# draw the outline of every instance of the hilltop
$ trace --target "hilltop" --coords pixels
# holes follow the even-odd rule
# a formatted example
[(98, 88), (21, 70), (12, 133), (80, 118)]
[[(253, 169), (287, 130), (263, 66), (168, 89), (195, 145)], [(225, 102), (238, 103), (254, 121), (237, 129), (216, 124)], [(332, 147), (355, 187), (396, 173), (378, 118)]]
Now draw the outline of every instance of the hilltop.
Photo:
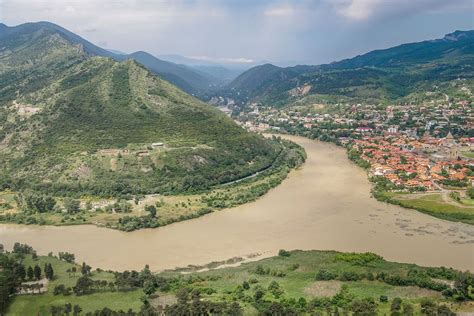
[(235, 99), (241, 102), (255, 101), (280, 106), (295, 102), (313, 102), (317, 101), (334, 102), (344, 100), (371, 102), (384, 102), (408, 100), (412, 100), (427, 91), (449, 89), (449, 82), (460, 79), (472, 82), (474, 71), (474, 31), (456, 31), (445, 36), (441, 39), (405, 44), (387, 49), (377, 50), (352, 58), (324, 65), (312, 66), (303, 65), (283, 68), (268, 64), (255, 67), (245, 72), (231, 82), (221, 94)]
[(13, 28), (0, 28), (0, 38), (2, 45), (0, 52), (0, 188), (17, 190), (30, 189), (56, 194), (84, 194), (103, 195), (190, 192), (237, 179), (268, 167), (282, 150), (281, 145), (245, 131), (220, 112), (192, 97), (151, 73), (132, 59), (117, 63), (113, 58), (95, 56), (104, 53), (86, 41), (80, 40), (71, 33), (45, 23), (35, 23)]
[(54, 33), (59, 35), (70, 43), (81, 47), (84, 53), (90, 56), (110, 57), (117, 61), (123, 61), (128, 59), (132, 59), (143, 65), (149, 70), (169, 82), (175, 85), (185, 92), (199, 96), (203, 95), (206, 91), (223, 83), (221, 80), (204, 72), (199, 71), (187, 66), (178, 64), (160, 59), (146, 52), (139, 51), (129, 54), (104, 49), (96, 45), (74, 33), (58, 25), (48, 22), (37, 22), (35, 23), (27, 23), (12, 27), (4, 25), (0, 26), (0, 37), (3, 40), (14, 37), (16, 38), (41, 31)]

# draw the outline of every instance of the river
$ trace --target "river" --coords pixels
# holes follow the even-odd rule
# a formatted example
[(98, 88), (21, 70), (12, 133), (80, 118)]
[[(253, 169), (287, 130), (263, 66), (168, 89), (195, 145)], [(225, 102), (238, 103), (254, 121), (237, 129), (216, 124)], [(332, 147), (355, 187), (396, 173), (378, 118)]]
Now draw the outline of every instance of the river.
[(191, 264), (199, 265), (238, 256), (247, 257), (257, 254), (261, 257), (275, 255), (279, 249), (311, 249), (366, 252), (370, 251), (381, 255), (387, 260), (433, 266), (447, 266), (463, 270), (474, 270), (474, 227), (466, 224), (445, 221), (411, 210), (379, 202), (370, 197), (370, 185), (364, 171), (350, 162), (346, 156), (345, 150), (334, 145), (295, 136), (286, 137), (305, 147), (308, 157), (306, 163), (299, 169), (291, 172), (288, 179), (255, 202), (209, 214), (203, 217), (155, 229), (147, 229), (128, 233), (92, 226), (67, 226), (63, 227), (41, 226), (0, 225), (0, 242), (10, 249), (15, 241), (32, 245), (41, 255), (50, 252), (66, 251), (74, 253), (78, 262), (84, 261), (95, 267), (117, 270), (140, 269), (147, 263), (154, 270), (182, 267)]

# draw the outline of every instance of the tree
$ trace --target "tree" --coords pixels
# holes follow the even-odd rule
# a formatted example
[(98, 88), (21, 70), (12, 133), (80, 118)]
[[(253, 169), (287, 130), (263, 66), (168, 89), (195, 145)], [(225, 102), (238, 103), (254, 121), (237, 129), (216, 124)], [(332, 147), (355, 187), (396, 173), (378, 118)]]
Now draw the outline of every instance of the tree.
[(399, 315), (400, 312), (402, 307), (402, 299), (398, 297), (392, 300), (390, 311), (391, 311), (392, 315)]
[(437, 307), (435, 303), (428, 299), (424, 299), (420, 304), (421, 308), (421, 313), (425, 315), (433, 315), (433, 316), (437, 315)]
[(81, 267), (81, 274), (85, 276), (86, 275), (90, 274), (90, 272), (92, 268), (84, 262), (83, 263)]
[(143, 285), (143, 292), (148, 296), (149, 296), (156, 292), (156, 288), (155, 283), (149, 280), (146, 280)]
[(353, 301), (351, 308), (352, 312), (356, 315), (376, 315), (377, 311), (377, 305), (373, 299), (371, 298), (365, 298), (365, 299)]
[(73, 314), (74, 316), (78, 316), (82, 311), (82, 308), (78, 305), (74, 305), (73, 308)]
[(35, 265), (34, 270), (34, 276), (36, 280), (40, 280), (41, 278), (41, 268), (37, 265)]
[(79, 296), (81, 295), (88, 294), (91, 290), (91, 288), (93, 284), (93, 280), (89, 278), (86, 276), (81, 276), (76, 282), (76, 284), (73, 289), (74, 293)]
[(290, 252), (283, 249), (280, 249), (278, 255), (278, 256), (283, 257), (288, 257), (292, 254)]
[(59, 252), (58, 255), (60, 260), (61, 260), (65, 261), (69, 263), (74, 263), (75, 259), (75, 255), (71, 253), (65, 252)]
[(454, 283), (454, 297), (458, 300), (462, 301), (465, 300), (469, 300), (474, 298), (474, 275), (469, 272), (465, 271), (467, 272), (459, 273), (457, 276)]
[(22, 265), (18, 265), (18, 268), (16, 270), (16, 276), (21, 280), (25, 280), (26, 276), (26, 271), (24, 266)]
[(78, 213), (80, 210), (80, 201), (70, 198), (65, 198), (63, 202), (64, 204), (65, 210), (66, 208), (67, 213), (72, 214)]
[(234, 303), (231, 303), (225, 314), (231, 316), (238, 316), (243, 315), (243, 312), (241, 306), (236, 302), (232, 302)]
[(453, 312), (445, 305), (440, 305), (437, 310), (437, 315), (440, 316), (454, 316), (457, 314)]
[(30, 265), (27, 270), (27, 276), (29, 280), (32, 280), (34, 277), (34, 272), (32, 267)]
[(473, 188), (472, 186), (468, 188), (467, 191), (468, 192), (466, 192), (470, 199), (474, 199), (474, 186)]
[(256, 290), (256, 291), (254, 295), (254, 299), (256, 303), (260, 302), (261, 298), (262, 299), (265, 294), (263, 290), (260, 289)]
[(70, 303), (66, 303), (65, 306), (65, 312), (68, 316), (69, 314), (72, 310), (72, 305)]
[(155, 218), (157, 213), (157, 210), (155, 206), (153, 205), (148, 205), (145, 207), (145, 211), (149, 212), (151, 217)]
[(45, 276), (48, 280), (52, 280), (54, 276), (54, 272), (51, 264), (46, 263), (44, 269)]

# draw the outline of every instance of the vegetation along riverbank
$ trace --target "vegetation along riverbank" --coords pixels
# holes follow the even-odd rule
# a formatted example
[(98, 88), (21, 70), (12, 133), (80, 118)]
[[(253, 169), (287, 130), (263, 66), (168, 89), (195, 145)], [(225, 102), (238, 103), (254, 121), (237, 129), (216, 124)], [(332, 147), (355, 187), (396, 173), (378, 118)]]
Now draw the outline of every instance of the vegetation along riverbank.
[(227, 268), (182, 274), (176, 271), (152, 272), (146, 266), (140, 271), (129, 271), (117, 272), (94, 269), (85, 263), (75, 263), (73, 254), (63, 253), (38, 256), (32, 248), (23, 244), (15, 244), (13, 251), (0, 254), (0, 277), (5, 286), (0, 294), (0, 306), (7, 315), (59, 315), (65, 313), (91, 315), (95, 312), (109, 313), (114, 310), (119, 315), (148, 315), (164, 311), (169, 314), (222, 313), (230, 315), (253, 314), (275, 315), (282, 314), (366, 313), (400, 315), (452, 315), (456, 312), (474, 312), (473, 294), (474, 278), (471, 272), (462, 272), (446, 267), (431, 268), (385, 261), (382, 257), (372, 253), (343, 253), (332, 251), (280, 251), (278, 256)]
[(48, 195), (29, 190), (17, 192), (7, 190), (0, 194), (0, 222), (6, 223), (50, 225), (67, 225), (92, 224), (127, 231), (131, 231), (142, 228), (153, 228), (184, 220), (195, 218), (220, 209), (232, 207), (253, 201), (281, 183), (286, 177), (290, 170), (298, 167), (305, 161), (306, 155), (302, 147), (292, 142), (275, 137), (270, 140), (275, 147), (280, 148), (280, 152), (271, 163), (253, 174), (247, 174), (242, 177), (242, 181), (235, 181), (212, 186), (207, 189), (193, 190), (188, 193), (174, 194), (123, 194), (115, 198), (104, 198), (89, 195), (62, 197)]

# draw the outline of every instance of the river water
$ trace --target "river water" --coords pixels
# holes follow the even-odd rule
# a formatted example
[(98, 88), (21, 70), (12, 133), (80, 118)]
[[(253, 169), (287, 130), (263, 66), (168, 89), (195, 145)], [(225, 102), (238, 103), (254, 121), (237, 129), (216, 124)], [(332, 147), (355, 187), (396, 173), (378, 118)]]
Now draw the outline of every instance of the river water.
[(155, 229), (141, 230), (129, 233), (89, 225), (60, 227), (38, 226), (0, 225), (0, 242), (10, 249), (15, 241), (31, 245), (41, 254), (62, 251), (74, 252), (78, 262), (84, 261), (95, 267), (117, 270), (140, 269), (147, 263), (154, 270), (159, 270), (224, 260), (238, 256), (247, 258), (258, 253), (260, 258), (275, 255), (279, 249), (312, 249), (365, 252), (370, 251), (381, 255), (387, 260), (433, 266), (447, 266), (463, 270), (474, 270), (474, 226), (441, 220), (418, 212), (379, 202), (370, 197), (370, 187), (365, 172), (348, 160), (344, 149), (329, 144), (298, 137), (286, 136), (305, 147), (308, 157), (306, 163), (299, 169), (290, 173), (289, 177), (280, 185), (253, 203), (209, 214), (203, 217)]

